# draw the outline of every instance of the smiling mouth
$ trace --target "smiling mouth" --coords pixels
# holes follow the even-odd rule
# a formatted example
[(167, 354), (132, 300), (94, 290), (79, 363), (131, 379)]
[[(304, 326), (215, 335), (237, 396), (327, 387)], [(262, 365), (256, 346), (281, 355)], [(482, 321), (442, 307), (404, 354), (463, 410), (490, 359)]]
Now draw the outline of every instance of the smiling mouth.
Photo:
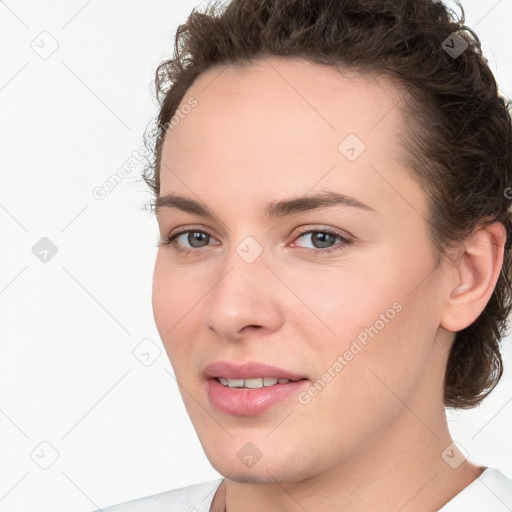
[(220, 363), (211, 366), (204, 372), (206, 377), (206, 390), (210, 404), (222, 413), (232, 416), (240, 416), (249, 417), (258, 415), (286, 400), (290, 399), (309, 383), (309, 379), (285, 369), (273, 366), (257, 364), (239, 365), (233, 365)]
[(295, 382), (301, 380), (307, 380), (305, 379), (301, 379), (293, 380), (285, 378), (267, 377), (254, 378), (244, 379), (230, 379), (223, 377), (215, 377), (216, 380), (221, 384), (226, 387), (232, 388), (251, 389), (257, 389), (265, 387), (269, 387), (278, 385), (287, 384), (291, 382)]

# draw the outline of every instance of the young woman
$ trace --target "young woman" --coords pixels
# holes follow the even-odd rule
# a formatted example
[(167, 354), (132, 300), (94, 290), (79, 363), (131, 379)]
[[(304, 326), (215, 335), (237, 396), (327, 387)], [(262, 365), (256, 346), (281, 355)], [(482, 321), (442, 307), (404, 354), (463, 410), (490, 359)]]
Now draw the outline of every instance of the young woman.
[(511, 295), (511, 238), (512, 128), (509, 112), (483, 56), (477, 36), (440, 3), (430, 0), (233, 0), (221, 10), (214, 4), (206, 13), (194, 12), (176, 35), (176, 55), (159, 66), (156, 79), (161, 107), (153, 149), (155, 158), (144, 177), (154, 192), (154, 206), (161, 236), (154, 272), (153, 305), (156, 324), (172, 365), (186, 407), (208, 459), (223, 478), (111, 507), (107, 511), (180, 511), (249, 512), (264, 511), (494, 512), (512, 510), (512, 483), (499, 469), (475, 464), (450, 436), (444, 408), (473, 408), (495, 387), (502, 374), (500, 342), (506, 332)]

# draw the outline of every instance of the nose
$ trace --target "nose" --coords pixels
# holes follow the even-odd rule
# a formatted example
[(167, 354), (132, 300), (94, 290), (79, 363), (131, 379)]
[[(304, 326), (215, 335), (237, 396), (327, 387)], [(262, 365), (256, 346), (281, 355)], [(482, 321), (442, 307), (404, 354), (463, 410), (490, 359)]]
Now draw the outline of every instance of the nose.
[(264, 335), (279, 330), (283, 323), (284, 314), (283, 307), (286, 299), (283, 285), (267, 265), (268, 261), (263, 252), (256, 260), (248, 263), (234, 251), (233, 254), (222, 268), (207, 299), (209, 303), (206, 312), (206, 321), (207, 327), (216, 333), (218, 337), (230, 341), (238, 341), (248, 335)]

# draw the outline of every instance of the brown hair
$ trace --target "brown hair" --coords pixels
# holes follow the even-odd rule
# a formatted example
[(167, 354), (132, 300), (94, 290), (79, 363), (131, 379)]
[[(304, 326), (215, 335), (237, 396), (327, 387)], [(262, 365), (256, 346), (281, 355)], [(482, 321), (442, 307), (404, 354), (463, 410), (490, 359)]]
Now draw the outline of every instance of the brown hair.
[(483, 312), (471, 325), (456, 333), (449, 357), (445, 377), (444, 402), (447, 407), (462, 408), (474, 407), (493, 390), (503, 374), (500, 343), (508, 328), (508, 315), (511, 308), (511, 264), (512, 220), (509, 211), (512, 180), (512, 127), (508, 103), (499, 93), (495, 79), (482, 53), (479, 38), (466, 25), (463, 7), (459, 18), (439, 1), (427, 0), (390, 1), (386, 0), (233, 0), (219, 10), (218, 1), (211, 3), (202, 13), (194, 9), (185, 23), (179, 26), (175, 38), (175, 56), (157, 66), (155, 86), (160, 109), (150, 145), (150, 158), (142, 176), (156, 198), (160, 192), (160, 162), (162, 145), (170, 123), (188, 89), (199, 75), (215, 65), (243, 65), (268, 56), (304, 58), (315, 63), (343, 67), (348, 70), (388, 77), (400, 86), (406, 101), (402, 109), (407, 127), (401, 140), (410, 168), (429, 196), (429, 234), (437, 255), (446, 254), (446, 249), (466, 239), (477, 225), (499, 221), (506, 227), (506, 236), (503, 266), (493, 293)]

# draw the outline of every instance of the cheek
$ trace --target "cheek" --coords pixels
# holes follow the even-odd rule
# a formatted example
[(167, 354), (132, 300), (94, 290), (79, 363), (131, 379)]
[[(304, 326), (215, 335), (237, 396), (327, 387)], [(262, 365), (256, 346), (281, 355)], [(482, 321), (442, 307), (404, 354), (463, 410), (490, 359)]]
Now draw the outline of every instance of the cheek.
[[(316, 353), (321, 352), (321, 359), (316, 376), (306, 393), (297, 398), (302, 405), (298, 407), (312, 425), (322, 418), (323, 432), (327, 439), (332, 435), (331, 446), (349, 450), (356, 440), (371, 437), (376, 430), (386, 429), (403, 410), (402, 400), (408, 404), (417, 387), (416, 383), (421, 377), (426, 354), (420, 340), (414, 340), (409, 331), (410, 315), (415, 313), (405, 304), (395, 302), (395, 307), (387, 308), (388, 298), (377, 300), (365, 308), (356, 310), (360, 318), (353, 318), (347, 313), (340, 317), (337, 326), (342, 334), (336, 337), (337, 342), (327, 345), (316, 344)], [(380, 313), (386, 315), (388, 323), (378, 317)]]
[(157, 325), (170, 327), (183, 319), (185, 321), (187, 312), (192, 312), (192, 309), (204, 292), (204, 288), (207, 284), (202, 277), (198, 275), (197, 269), (190, 266), (173, 264), (165, 250), (160, 250), (156, 258), (153, 276), (152, 303)]
[(176, 295), (171, 292), (173, 289), (173, 281), (170, 274), (166, 272), (162, 260), (161, 252), (158, 252), (153, 273), (152, 298), (152, 307), (156, 325), (163, 342), (165, 343), (164, 333), (172, 326), (174, 311), (175, 313), (174, 304)]
[(420, 297), (401, 297), (391, 309), (386, 309), (389, 300), (388, 296), (380, 305), (373, 304), (374, 309), (365, 326), (354, 325), (354, 335), (343, 340), (344, 351), (342, 355), (342, 369), (339, 374), (342, 378), (337, 383), (331, 398), (338, 401), (342, 397), (345, 407), (357, 413), (361, 419), (381, 418), (384, 425), (403, 409), (403, 403), (411, 403), (415, 400), (421, 400), (425, 391), (421, 383), (429, 373), (429, 366), (432, 356), (433, 341), (435, 337), (430, 313), (424, 308), (424, 303)]
[(158, 332), (171, 361), (190, 344), (183, 341), (189, 338), (186, 333), (187, 329), (199, 322), (190, 322), (190, 315), (194, 315), (194, 307), (197, 303), (201, 294), (198, 286), (192, 286), (193, 281), (177, 268), (169, 265), (165, 258), (165, 254), (159, 253), (156, 259), (153, 276), (152, 297), (152, 304), (154, 319)]
[[(300, 280), (295, 280), (295, 292), (311, 308), (303, 314), (296, 314), (293, 321), (299, 323), (309, 346), (308, 351), (316, 356), (319, 378), (326, 371), (325, 380), (336, 380), (341, 387), (355, 393), (361, 394), (359, 386), (385, 388), (377, 377), (400, 387), (421, 372), (432, 340), (435, 336), (435, 311), (424, 285), (417, 286), (431, 269), (430, 262), (420, 255), (401, 261), (390, 247), (389, 254), (385, 251), (377, 257), (373, 254), (371, 260), (352, 262), (345, 261), (342, 267), (319, 267), (315, 273), (304, 273)], [(333, 374), (348, 377), (347, 381), (332, 378)]]
[[(380, 266), (370, 261), (361, 261), (355, 262), (344, 261), (343, 265), (318, 267), (313, 271), (289, 272), (284, 280), (293, 283), (293, 292), (302, 301), (294, 310), (292, 321), (300, 324), (310, 340), (317, 339), (317, 346), (312, 348), (328, 352), (348, 350), (352, 340), (357, 339), (362, 343), (387, 330), (400, 314), (404, 294), (400, 288), (405, 288), (399, 281), (398, 275), (393, 279), (384, 278)], [(399, 274), (398, 267), (394, 273)], [(389, 273), (389, 265), (385, 265)]]

